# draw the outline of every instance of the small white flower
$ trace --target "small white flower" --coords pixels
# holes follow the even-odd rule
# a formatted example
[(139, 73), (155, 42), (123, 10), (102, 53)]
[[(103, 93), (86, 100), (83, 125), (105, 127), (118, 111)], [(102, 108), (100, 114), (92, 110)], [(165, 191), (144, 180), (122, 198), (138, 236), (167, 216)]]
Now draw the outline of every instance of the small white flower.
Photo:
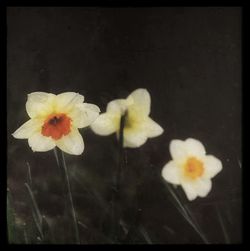
[(205, 149), (203, 145), (200, 141), (190, 138), (189, 138), (184, 141), (178, 140), (172, 140), (170, 144), (170, 152), (172, 159), (163, 167), (162, 171), (162, 175), (165, 180), (173, 184), (177, 185), (181, 185), (185, 192), (189, 200), (194, 200), (197, 196), (204, 197), (211, 191), (212, 185), (211, 178), (218, 174), (222, 169), (222, 164), (220, 160), (215, 157), (211, 155), (206, 155)]
[(109, 135), (116, 132), (118, 136), (119, 133), (121, 116), (126, 114), (125, 118), (124, 131), (123, 133), (124, 137), (124, 147), (129, 147), (134, 148), (139, 147), (145, 143), (148, 138), (156, 137), (163, 133), (162, 127), (155, 122), (149, 117), (150, 111), (151, 101), (149, 93), (146, 89), (137, 89), (130, 94), (126, 99), (117, 99), (112, 101), (108, 103), (106, 113), (101, 114), (95, 121), (91, 126), (92, 129), (96, 134), (104, 136)]
[(83, 103), (84, 97), (78, 93), (72, 92), (67, 92), (56, 95), (50, 93), (40, 92), (34, 92), (28, 95), (28, 99), (26, 103), (26, 110), (30, 118), (30, 119), (12, 134), (15, 138), (22, 139), (28, 139), (28, 143), (34, 152), (43, 152), (51, 150), (56, 146), (60, 148), (64, 152), (75, 155), (80, 155), (84, 149), (84, 144), (83, 139), (77, 128), (82, 128), (88, 126), (98, 117), (100, 110), (97, 106), (93, 104)]

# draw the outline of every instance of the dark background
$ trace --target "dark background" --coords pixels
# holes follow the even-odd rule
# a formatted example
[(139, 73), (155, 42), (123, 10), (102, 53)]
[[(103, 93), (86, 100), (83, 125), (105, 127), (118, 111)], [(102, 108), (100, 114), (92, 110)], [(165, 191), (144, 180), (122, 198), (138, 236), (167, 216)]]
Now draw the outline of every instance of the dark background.
[[(63, 237), (67, 235), (68, 225), (63, 225), (61, 218), (64, 206), (60, 188), (61, 182), (53, 151), (42, 153), (33, 153), (25, 140), (16, 140), (10, 135), (22, 124), (28, 120), (25, 105), (27, 94), (36, 91), (52, 92), (56, 94), (68, 91), (74, 91), (84, 95), (86, 102), (97, 104), (103, 113), (108, 102), (116, 98), (125, 98), (129, 93), (137, 88), (145, 88), (150, 92), (152, 101), (151, 117), (165, 129), (164, 134), (150, 140), (139, 149), (126, 149), (126, 167), (124, 171), (123, 212), (125, 222), (134, 222), (134, 209), (137, 205), (140, 210), (139, 224), (147, 233), (152, 243), (201, 243), (200, 238), (174, 207), (161, 175), (162, 168), (170, 159), (169, 144), (172, 139), (196, 138), (204, 144), (208, 153), (214, 155), (223, 162), (223, 171), (212, 180), (213, 184), (212, 190), (206, 198), (199, 198), (192, 202), (183, 199), (194, 213), (204, 232), (212, 243), (241, 243), (241, 9), (236, 7), (171, 7), (117, 8), (75, 7), (9, 7), (7, 11), (7, 93), (8, 115), (8, 186), (13, 197), (13, 205), (19, 222), (31, 224), (29, 204), (24, 184), (27, 177), (27, 161), (30, 164), (35, 193), (40, 209), (52, 226), (62, 225), (57, 242), (64, 242)], [(105, 234), (105, 228), (99, 226), (109, 210), (110, 196), (110, 188), (117, 160), (117, 148), (115, 136), (101, 137), (96, 135), (89, 129), (81, 130), (85, 143), (85, 150), (82, 156), (65, 156), (70, 172), (74, 199), (79, 220), (95, 230), (85, 238), (85, 243), (101, 243), (106, 242), (95, 235), (98, 231)], [(216, 207), (221, 214), (226, 230), (226, 239), (223, 233)], [(135, 235), (133, 243), (146, 243), (143, 239)], [(87, 235), (82, 229), (82, 237)], [(136, 196), (137, 202), (132, 202)]]

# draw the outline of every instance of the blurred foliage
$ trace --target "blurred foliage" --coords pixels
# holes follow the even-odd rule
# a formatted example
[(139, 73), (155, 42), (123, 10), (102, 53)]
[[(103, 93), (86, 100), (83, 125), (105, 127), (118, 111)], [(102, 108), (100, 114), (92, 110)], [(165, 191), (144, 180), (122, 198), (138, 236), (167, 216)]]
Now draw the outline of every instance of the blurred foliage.
[[(234, 203), (214, 198), (191, 203), (186, 198), (182, 190), (160, 181), (158, 170), (151, 163), (150, 155), (143, 153), (141, 149), (136, 152), (124, 150), (124, 165), (122, 169), (120, 194), (115, 203), (114, 198), (114, 174), (119, 163), (118, 151), (112, 147), (113, 153), (109, 158), (103, 155), (107, 163), (96, 168), (96, 162), (103, 162), (98, 159), (89, 161), (77, 162), (69, 155), (66, 159), (79, 230), (81, 244), (138, 244), (171, 243), (204, 243), (205, 238), (212, 243), (232, 243), (231, 233), (234, 227), (235, 219), (231, 217), (239, 208), (238, 200)], [(14, 197), (20, 204), (16, 204), (19, 214), (14, 214), (15, 203), (8, 192), (8, 201), (7, 205), (8, 215), (8, 234), (10, 243), (49, 244), (75, 244), (74, 230), (70, 208), (63, 184), (63, 178), (55, 162), (49, 162), (50, 158), (45, 158), (44, 162), (40, 163), (44, 172), (39, 172), (39, 168), (26, 164), (26, 173), (23, 177), (22, 204), (19, 196)], [(48, 161), (50, 165), (47, 170), (45, 165)], [(116, 210), (117, 218), (114, 218), (114, 210)], [(179, 238), (180, 231), (185, 234)], [(130, 161), (136, 157), (137, 161)], [(215, 211), (215, 204), (218, 206)], [(106, 168), (103, 172), (102, 167)]]
[(22, 223), (22, 222), (16, 215), (14, 210), (12, 197), (8, 188), (7, 199), (7, 217), (8, 235), (8, 241), (11, 245), (12, 244), (26, 243), (25, 235), (26, 237), (25, 230), (25, 223)]
[(7, 215), (8, 231), (8, 239), (9, 243), (15, 243), (15, 218), (14, 214), (13, 209), (10, 205), (9, 199), (9, 195), (8, 193), (7, 200)]

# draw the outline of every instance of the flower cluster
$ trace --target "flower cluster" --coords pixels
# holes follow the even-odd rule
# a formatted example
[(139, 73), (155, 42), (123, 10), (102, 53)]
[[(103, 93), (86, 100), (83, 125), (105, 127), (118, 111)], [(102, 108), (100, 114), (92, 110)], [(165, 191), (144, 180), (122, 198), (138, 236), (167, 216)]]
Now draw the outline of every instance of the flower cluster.
[[(84, 97), (78, 93), (72, 92), (67, 92), (56, 95), (50, 93), (40, 92), (35, 92), (28, 95), (28, 99), (26, 105), (26, 109), (30, 119), (12, 134), (14, 137), (20, 139), (28, 139), (29, 146), (35, 151), (44, 152), (52, 149), (57, 146), (63, 151), (70, 154), (78, 155), (82, 154), (84, 147), (83, 138), (77, 129), (89, 126), (96, 134), (104, 136), (115, 133), (119, 136), (121, 118), (123, 115), (124, 119), (123, 138), (124, 136), (123, 147), (137, 148), (145, 143), (148, 138), (152, 138), (161, 135), (164, 131), (162, 127), (149, 117), (151, 105), (151, 100), (150, 95), (146, 89), (137, 89), (130, 94), (126, 99), (117, 99), (108, 103), (106, 112), (99, 115), (100, 111), (97, 105), (84, 103)], [(176, 185), (181, 185), (190, 201), (198, 197), (205, 197), (210, 191), (212, 186), (211, 179), (222, 170), (222, 165), (221, 161), (212, 155), (207, 155), (203, 144), (197, 140), (189, 138), (185, 141), (177, 140), (172, 140), (170, 144), (170, 152), (172, 160), (167, 163), (162, 170), (162, 176), (166, 181)]]

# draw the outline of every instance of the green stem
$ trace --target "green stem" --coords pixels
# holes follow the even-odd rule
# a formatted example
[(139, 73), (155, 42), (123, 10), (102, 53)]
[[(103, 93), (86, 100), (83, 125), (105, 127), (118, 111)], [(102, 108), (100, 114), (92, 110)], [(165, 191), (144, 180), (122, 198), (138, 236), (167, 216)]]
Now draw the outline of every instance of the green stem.
[(27, 189), (28, 192), (31, 200), (32, 206), (32, 213), (34, 221), (40, 235), (40, 238), (42, 242), (44, 239), (44, 235), (42, 227), (42, 217), (39, 209), (34, 195), (33, 192), (28, 183), (25, 182), (24, 184)]
[(23, 227), (24, 233), (24, 240), (25, 244), (28, 244), (29, 243), (27, 234), (26, 230), (26, 226), (25, 223)]
[(188, 208), (184, 205), (182, 203), (178, 197), (176, 193), (175, 193), (170, 185), (166, 184), (167, 187), (169, 191), (175, 200), (176, 204), (176, 206), (178, 210), (182, 215), (185, 219), (192, 227), (197, 233), (204, 242), (206, 244), (210, 244), (210, 243), (206, 237), (201, 230), (198, 224), (196, 223), (195, 222), (194, 218)]
[(148, 233), (144, 227), (142, 226), (138, 228), (140, 229), (139, 230), (141, 234), (144, 238), (146, 240), (147, 244), (153, 244), (151, 239), (150, 238)]
[(127, 115), (127, 111), (122, 117), (121, 115), (118, 143), (118, 152), (119, 150), (118, 164), (115, 176), (114, 185), (114, 190), (112, 198), (112, 230), (115, 242), (119, 242), (119, 208), (120, 190), (122, 173), (123, 165), (123, 152), (124, 154), (123, 143), (124, 138), (123, 135), (124, 131), (125, 121)]
[[(142, 211), (141, 209), (138, 209), (137, 205), (136, 207), (136, 212), (134, 216), (135, 220), (134, 221), (130, 226), (128, 229), (128, 231), (123, 241), (124, 244), (130, 244), (131, 240), (136, 233), (137, 231), (137, 227), (139, 226), (140, 222), (141, 215)], [(139, 203), (135, 203), (136, 205)]]
[(127, 114), (127, 112), (121, 117), (120, 122), (119, 138), (118, 142), (119, 146), (119, 159), (117, 172), (116, 181), (116, 185), (117, 195), (119, 192), (121, 184), (121, 180), (123, 165), (123, 160), (124, 150), (123, 146), (124, 138), (124, 131), (125, 121)]
[(217, 205), (215, 205), (215, 206), (219, 220), (223, 233), (225, 240), (226, 244), (230, 244), (230, 239), (228, 233), (226, 229), (225, 224), (220, 211)]
[(8, 230), (7, 237), (9, 243), (12, 244), (16, 243), (16, 231), (15, 218), (15, 214), (14, 209), (12, 205), (13, 203), (9, 188), (7, 188), (7, 226)]
[(64, 154), (60, 149), (60, 154), (58, 154), (58, 152), (56, 148), (54, 148), (54, 151), (57, 163), (61, 170), (63, 174), (66, 185), (68, 197), (69, 199), (71, 209), (71, 213), (73, 221), (75, 234), (76, 242), (78, 244), (80, 244), (79, 230), (78, 228), (77, 219), (74, 207), (72, 195), (71, 188), (69, 180), (68, 170), (66, 164)]

